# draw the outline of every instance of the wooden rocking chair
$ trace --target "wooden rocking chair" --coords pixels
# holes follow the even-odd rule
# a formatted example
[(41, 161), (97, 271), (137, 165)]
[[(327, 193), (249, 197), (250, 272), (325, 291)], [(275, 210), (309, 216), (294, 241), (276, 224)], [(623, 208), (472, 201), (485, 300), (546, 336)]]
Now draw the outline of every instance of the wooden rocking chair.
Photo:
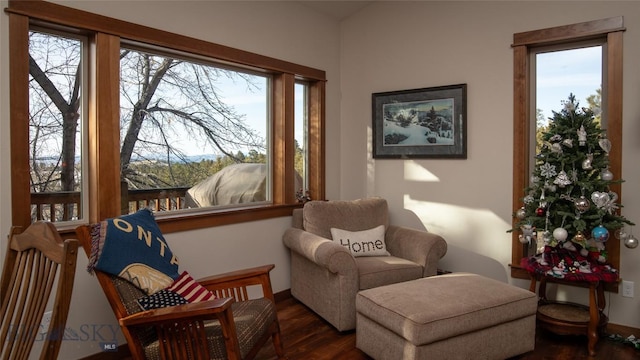
[[(285, 359), (269, 274), (274, 264), (212, 276), (196, 280), (202, 285), (216, 295), (218, 299), (143, 311), (136, 302), (146, 294), (129, 282), (118, 277), (96, 270), (95, 274), (118, 320), (130, 351), (134, 359), (253, 359), (264, 344), (272, 337), (276, 353), (280, 359)], [(81, 226), (76, 229), (77, 236), (88, 257), (91, 251), (91, 226)], [(261, 286), (263, 298), (249, 299), (247, 287), (253, 285)]]
[[(9, 237), (8, 245), (0, 283), (0, 359), (28, 359), (37, 336), (44, 338), (40, 359), (56, 359), (63, 339), (70, 303), (75, 274), (78, 242), (72, 239), (62, 240), (53, 224), (46, 222), (32, 223), (22, 234), (19, 227), (12, 227)], [(45, 335), (40, 332), (40, 325), (54, 285), (57, 279), (57, 286), (50, 324)]]

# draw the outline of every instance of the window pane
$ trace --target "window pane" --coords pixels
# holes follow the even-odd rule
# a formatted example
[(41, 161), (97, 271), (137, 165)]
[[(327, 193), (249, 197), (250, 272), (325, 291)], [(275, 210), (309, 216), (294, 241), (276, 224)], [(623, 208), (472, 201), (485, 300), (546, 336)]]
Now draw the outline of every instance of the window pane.
[(159, 211), (216, 206), (233, 206), (271, 201), (270, 184), (268, 131), (269, 115), (268, 111), (269, 77), (248, 72), (232, 70), (201, 62), (134, 49), (122, 48), (121, 53), (121, 153), (121, 183), (129, 197), (122, 202), (129, 205), (122, 212), (133, 212), (142, 207), (150, 206)]
[(83, 42), (78, 39), (34, 31), (30, 31), (29, 45), (30, 64), (29, 99), (29, 125), (31, 208), (32, 220), (42, 220), (58, 222), (82, 219), (82, 176), (81, 125), (83, 117), (82, 108), (82, 56)]
[(536, 60), (536, 154), (540, 148), (540, 136), (547, 127), (549, 119), (553, 117), (552, 111), (559, 112), (570, 94), (574, 94), (581, 107), (586, 107), (593, 110), (597, 121), (600, 121), (601, 113), (602, 77), (602, 46), (593, 46), (583, 48), (537, 53)]
[[(583, 47), (545, 49), (535, 54), (535, 101), (531, 102), (535, 105), (536, 124), (532, 124), (535, 130), (535, 141), (530, 142), (535, 155), (541, 154), (543, 143), (543, 136), (548, 130), (554, 112), (561, 112), (570, 95), (573, 94), (581, 107), (590, 108), (596, 116), (596, 121), (601, 121), (601, 101), (603, 78), (603, 72), (602, 59), (603, 47), (599, 45)], [(537, 251), (537, 246), (534, 240), (526, 249), (525, 255), (530, 256), (535, 255)], [(537, 161), (530, 161), (529, 175), (533, 174), (535, 165), (541, 165), (542, 160), (536, 157)]]
[(307, 136), (308, 126), (308, 110), (309, 106), (308, 95), (308, 85), (301, 83), (295, 83), (295, 112), (294, 116), (295, 122), (294, 126), (295, 138), (295, 156), (296, 184), (296, 190), (299, 196), (305, 196), (308, 189), (308, 140)]

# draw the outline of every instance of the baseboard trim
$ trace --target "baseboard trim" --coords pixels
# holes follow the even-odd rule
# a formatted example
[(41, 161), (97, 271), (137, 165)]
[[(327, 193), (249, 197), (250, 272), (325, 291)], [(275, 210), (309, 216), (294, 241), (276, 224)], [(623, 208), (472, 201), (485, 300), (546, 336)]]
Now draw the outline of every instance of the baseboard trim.
[(292, 297), (290, 288), (282, 291), (275, 293), (274, 292), (274, 297), (276, 304), (280, 302), (284, 301)]
[(620, 335), (625, 338), (626, 338), (631, 335), (633, 335), (636, 337), (640, 337), (640, 329), (627, 326), (609, 323), (610, 324), (607, 324), (606, 330), (607, 334), (616, 334)]

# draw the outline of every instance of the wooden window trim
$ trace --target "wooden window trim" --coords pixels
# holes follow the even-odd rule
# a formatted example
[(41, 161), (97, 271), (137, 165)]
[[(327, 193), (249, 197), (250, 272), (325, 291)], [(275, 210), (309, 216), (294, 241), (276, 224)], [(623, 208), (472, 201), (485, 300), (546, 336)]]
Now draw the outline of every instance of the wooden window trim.
[(295, 78), (309, 82), (310, 95), (309, 140), (309, 190), (313, 199), (325, 199), (324, 145), (325, 93), (326, 75), (324, 71), (253, 53), (108, 17), (43, 1), (24, 1), (10, 0), (5, 12), (9, 13), (10, 39), (10, 92), (12, 100), (10, 106), (12, 179), (12, 224), (27, 227), (31, 223), (30, 204), (28, 145), (29, 134), (28, 123), (29, 106), (28, 101), (28, 35), (30, 23), (68, 27), (88, 35), (92, 44), (92, 67), (90, 71), (89, 132), (89, 212), (88, 221), (93, 222), (120, 215), (119, 144), (119, 62), (120, 38), (177, 50), (214, 59), (221, 62), (263, 70), (274, 77), (272, 109), (273, 170), (273, 204), (245, 208), (218, 210), (188, 215), (170, 214), (159, 216), (158, 223), (163, 231), (170, 232), (252, 221), (291, 215), (293, 209), (300, 206), (295, 198), (294, 171), (294, 94)]
[[(622, 16), (514, 34), (512, 47), (514, 52), (514, 138), (512, 208), (514, 214), (522, 205), (523, 190), (528, 184), (528, 169), (533, 155), (529, 153), (531, 134), (529, 119), (530, 110), (530, 62), (529, 53), (531, 48), (555, 44), (572, 43), (578, 41), (596, 38), (605, 38), (607, 43), (607, 87), (608, 95), (603, 100), (607, 110), (607, 135), (613, 144), (609, 156), (611, 171), (615, 174), (622, 174), (622, 96), (623, 92), (622, 83), (623, 64), (622, 59), (622, 35), (625, 30)], [(525, 253), (524, 246), (518, 241), (518, 234), (514, 231), (512, 235), (512, 253), (511, 274), (513, 278), (529, 279), (529, 275), (519, 264)], [(608, 241), (607, 246), (609, 261), (613, 267), (620, 269), (620, 241)], [(620, 183), (611, 187), (622, 198)], [(515, 226), (517, 219), (513, 218), (511, 223)]]

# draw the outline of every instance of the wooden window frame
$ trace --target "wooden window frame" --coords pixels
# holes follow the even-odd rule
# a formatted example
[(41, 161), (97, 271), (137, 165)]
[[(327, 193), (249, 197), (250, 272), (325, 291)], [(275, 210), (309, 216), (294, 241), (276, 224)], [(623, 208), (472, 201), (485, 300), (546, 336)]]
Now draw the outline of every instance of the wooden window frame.
[[(326, 76), (324, 71), (253, 53), (96, 14), (43, 1), (24, 1), (10, 0), (5, 12), (9, 14), (10, 80), (10, 113), (12, 189), (12, 224), (25, 227), (31, 224), (29, 174), (29, 103), (28, 99), (29, 57), (28, 49), (29, 31), (32, 24), (48, 27), (60, 26), (76, 30), (88, 37), (91, 45), (88, 143), (88, 165), (89, 197), (88, 222), (95, 222), (120, 215), (119, 132), (119, 58), (121, 38), (207, 57), (223, 62), (259, 69), (273, 76), (271, 139), (272, 143), (272, 204), (245, 208), (217, 210), (195, 214), (164, 214), (157, 219), (163, 232), (172, 232), (259, 220), (291, 215), (293, 209), (300, 206), (295, 195), (294, 172), (294, 86), (297, 79), (303, 80), (309, 85), (308, 166), (308, 189), (313, 199), (325, 199), (324, 123), (325, 119), (325, 88)], [(74, 230), (61, 228), (62, 232)]]
[[(610, 168), (614, 174), (622, 174), (622, 97), (623, 89), (622, 84), (623, 61), (622, 54), (623, 46), (622, 35), (625, 30), (622, 16), (513, 34), (514, 68), (514, 135), (512, 209), (514, 214), (522, 205), (523, 192), (528, 183), (528, 174), (533, 156), (530, 152), (531, 128), (530, 122), (536, 119), (530, 119), (531, 80), (530, 75), (530, 50), (537, 47), (559, 44), (566, 44), (598, 38), (604, 39), (606, 43), (606, 78), (607, 96), (603, 97), (603, 110), (607, 115), (607, 135), (613, 144), (609, 154)], [(512, 235), (512, 253), (511, 274), (512, 278), (529, 279), (529, 274), (519, 266), (520, 261), (526, 254), (524, 246), (518, 239), (518, 234), (515, 230)], [(614, 268), (620, 269), (620, 241), (607, 241), (608, 259)], [(622, 196), (620, 183), (611, 186), (612, 190), (619, 194), (619, 200)], [(515, 226), (518, 218), (513, 218), (511, 223)]]

